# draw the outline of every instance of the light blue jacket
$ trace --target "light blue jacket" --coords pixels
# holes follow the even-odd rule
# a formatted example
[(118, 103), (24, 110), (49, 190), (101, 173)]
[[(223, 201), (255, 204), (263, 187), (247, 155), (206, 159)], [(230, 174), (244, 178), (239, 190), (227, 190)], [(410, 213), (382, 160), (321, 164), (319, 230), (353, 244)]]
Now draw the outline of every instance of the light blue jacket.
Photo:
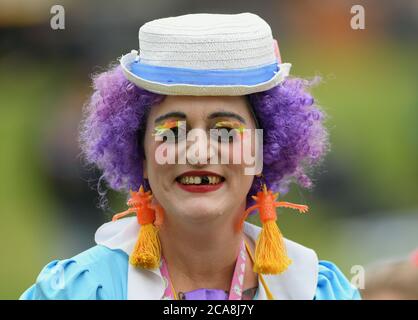
[[(43, 268), (34, 284), (24, 292), (20, 298), (25, 300), (56, 299), (115, 299), (119, 300), (134, 299), (160, 299), (165, 288), (158, 268), (152, 271), (133, 267), (128, 263), (128, 254), (134, 245), (139, 228), (135, 217), (108, 223), (101, 227), (96, 234), (96, 241), (97, 245), (69, 259), (52, 261)], [(318, 261), (313, 250), (304, 247), (289, 240), (285, 239), (289, 257), (294, 261), (288, 270), (281, 275), (263, 276), (276, 299), (354, 300), (361, 299), (359, 292), (348, 280), (334, 263), (327, 261)], [(254, 239), (259, 235), (260, 227), (245, 222), (244, 232)], [(261, 284), (254, 299), (267, 299)]]

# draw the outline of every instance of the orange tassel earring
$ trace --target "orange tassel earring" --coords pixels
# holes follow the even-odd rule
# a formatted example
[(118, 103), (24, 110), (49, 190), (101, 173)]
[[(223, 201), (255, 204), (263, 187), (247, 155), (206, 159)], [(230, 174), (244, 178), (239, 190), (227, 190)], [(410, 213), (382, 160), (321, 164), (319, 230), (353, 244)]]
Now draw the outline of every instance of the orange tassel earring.
[(112, 221), (114, 221), (127, 215), (132, 213), (136, 213), (138, 222), (141, 226), (136, 244), (133, 251), (130, 256), (129, 260), (132, 265), (142, 267), (148, 269), (152, 269), (156, 268), (160, 265), (161, 253), (161, 246), (158, 234), (158, 230), (163, 221), (163, 216), (164, 212), (162, 207), (151, 202), (153, 197), (150, 191), (145, 192), (142, 184), (137, 192), (130, 191), (131, 196), (127, 203), (130, 208), (127, 210), (113, 216)]
[(256, 242), (254, 268), (254, 272), (265, 274), (279, 274), (285, 271), (292, 262), (287, 255), (286, 249), (283, 237), (276, 222), (277, 218), (276, 207), (285, 207), (299, 210), (299, 212), (304, 213), (308, 211), (308, 206), (304, 205), (295, 204), (287, 202), (277, 202), (278, 193), (273, 194), (271, 190), (267, 190), (267, 186), (263, 182), (262, 191), (257, 192), (257, 195), (252, 197), (257, 203), (250, 207), (244, 212), (243, 216), (237, 225), (237, 231), (242, 230), (243, 223), (251, 211), (258, 209), (262, 226), (262, 230)]

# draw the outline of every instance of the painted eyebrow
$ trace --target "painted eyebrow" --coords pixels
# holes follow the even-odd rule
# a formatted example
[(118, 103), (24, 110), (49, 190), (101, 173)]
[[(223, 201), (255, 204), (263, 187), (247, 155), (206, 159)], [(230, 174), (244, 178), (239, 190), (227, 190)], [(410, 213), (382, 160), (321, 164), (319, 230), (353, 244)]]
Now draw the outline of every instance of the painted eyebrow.
[(160, 116), (155, 119), (154, 123), (160, 122), (161, 121), (172, 117), (176, 117), (184, 119), (186, 119), (186, 114), (182, 112), (174, 111), (176, 112), (170, 112)]
[(246, 124), (246, 122), (244, 118), (237, 114), (232, 112), (221, 111), (219, 112), (215, 112), (209, 115), (208, 118), (209, 119), (213, 119), (219, 117), (229, 117), (234, 118), (240, 121), (245, 124)]

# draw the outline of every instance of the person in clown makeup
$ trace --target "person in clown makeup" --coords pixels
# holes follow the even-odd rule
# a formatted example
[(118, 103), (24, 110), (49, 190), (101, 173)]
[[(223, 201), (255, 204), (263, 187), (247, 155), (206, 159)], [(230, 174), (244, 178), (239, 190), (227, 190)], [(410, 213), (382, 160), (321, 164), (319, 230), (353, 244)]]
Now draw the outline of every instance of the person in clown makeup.
[[(166, 299), (211, 300), (360, 299), (360, 294), (334, 263), (318, 259), (315, 251), (283, 237), (278, 226), (277, 213), (292, 211), (306, 213), (309, 206), (282, 201), (281, 197), (291, 181), (309, 189), (313, 185), (306, 172), (322, 160), (328, 149), (328, 134), (324, 124), (325, 113), (316, 105), (308, 90), (310, 81), (289, 77), (291, 63), (282, 63), (277, 43), (267, 22), (255, 14), (246, 12), (237, 14), (190, 14), (153, 20), (144, 24), (139, 31), (139, 52), (134, 50), (120, 58), (120, 64), (94, 77), (94, 91), (86, 107), (80, 133), (80, 141), (85, 161), (98, 167), (110, 188), (128, 194), (127, 209), (99, 228), (94, 236), (97, 245), (69, 259), (55, 260), (45, 266), (35, 283), (22, 294), (21, 299)], [(262, 171), (252, 174), (245, 174), (246, 163), (217, 163), (211, 160), (223, 151), (232, 150), (234, 142), (252, 138), (244, 133), (262, 130)], [(160, 164), (156, 159), (162, 145), (175, 148), (177, 156), (191, 148), (191, 143), (185, 140), (189, 132), (198, 129), (211, 144), (205, 157), (183, 163)], [(261, 228), (244, 220), (248, 215), (259, 213)], [(56, 286), (57, 269), (64, 280), (61, 287)], [(250, 152), (258, 152), (254, 143)]]

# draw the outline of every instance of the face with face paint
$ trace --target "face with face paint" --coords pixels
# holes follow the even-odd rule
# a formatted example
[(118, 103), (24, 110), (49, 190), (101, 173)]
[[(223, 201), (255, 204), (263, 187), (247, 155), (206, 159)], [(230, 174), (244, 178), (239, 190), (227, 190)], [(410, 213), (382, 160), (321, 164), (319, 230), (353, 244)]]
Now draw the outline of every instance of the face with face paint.
[[(223, 217), (232, 221), (237, 216), (245, 210), (246, 198), (255, 176), (244, 173), (246, 164), (242, 157), (243, 153), (239, 154), (238, 160), (233, 158), (238, 139), (244, 140), (243, 129), (256, 129), (256, 124), (251, 111), (251, 107), (244, 96), (167, 96), (163, 102), (152, 107), (147, 120), (147, 125), (144, 137), (144, 149), (145, 153), (144, 168), (144, 177), (148, 180), (155, 199), (161, 204), (169, 218), (173, 217), (201, 222), (205, 220)], [(177, 163), (160, 164), (158, 160), (164, 143), (176, 154)], [(174, 142), (164, 139), (155, 139), (171, 129), (171, 133), (175, 138)], [(185, 155), (185, 162), (179, 163), (180, 154)], [(203, 155), (199, 152), (190, 152), (194, 149), (207, 151)], [(251, 143), (251, 151), (253, 155), (255, 150)], [(249, 139), (255, 139), (250, 135)], [(214, 161), (217, 157), (218, 163)]]

